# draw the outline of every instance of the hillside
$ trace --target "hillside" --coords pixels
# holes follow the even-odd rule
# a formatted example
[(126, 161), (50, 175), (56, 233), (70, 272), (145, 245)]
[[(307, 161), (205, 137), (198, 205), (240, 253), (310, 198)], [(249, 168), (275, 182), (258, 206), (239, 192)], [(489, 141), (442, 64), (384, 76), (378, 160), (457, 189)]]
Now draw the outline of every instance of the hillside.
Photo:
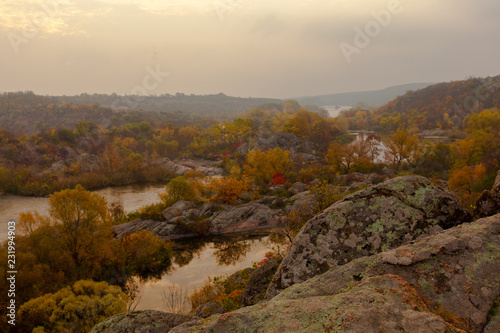
[(376, 107), (381, 106), (400, 95), (405, 93), (409, 90), (417, 90), (428, 86), (432, 83), (415, 83), (413, 84), (408, 84), (389, 87), (384, 89), (368, 91), (362, 91), (313, 96), (299, 97), (295, 99), (302, 104), (313, 104), (323, 106), (355, 106), (359, 105), (363, 107)]
[(76, 124), (82, 121), (93, 122), (104, 128), (145, 121), (152, 123), (171, 123), (175, 125), (193, 123), (211, 125), (214, 121), (197, 115), (180, 112), (171, 112), (159, 111), (143, 112), (135, 110), (114, 110), (107, 107), (103, 107), (96, 103), (82, 104), (72, 103), (59, 97), (37, 95), (31, 92), (0, 93), (0, 127), (4, 127), (13, 133), (30, 135), (34, 133), (46, 130), (64, 128), (70, 129), (75, 128)]
[(463, 127), (465, 119), (472, 114), (488, 109), (500, 106), (500, 76), (481, 78), (473, 78), (466, 80), (435, 84), (420, 90), (408, 92), (402, 96), (398, 97), (376, 110), (374, 119), (371, 123), (373, 129), (394, 129), (401, 125), (421, 130), (429, 130), (437, 128), (444, 130)]
[(270, 103), (281, 103), (282, 101), (278, 99), (264, 98), (245, 98), (228, 96), (222, 93), (211, 95), (188, 95), (181, 93), (174, 94), (176, 95), (166, 94), (158, 96), (139, 96), (133, 95), (127, 96), (100, 94), (82, 94), (74, 96), (59, 96), (58, 99), (78, 105), (93, 104), (98, 104), (104, 107), (108, 107), (115, 110), (128, 109), (147, 111), (157, 111), (177, 113), (196, 114), (200, 116), (210, 116), (220, 120), (226, 120), (244, 112), (249, 108), (253, 106)]

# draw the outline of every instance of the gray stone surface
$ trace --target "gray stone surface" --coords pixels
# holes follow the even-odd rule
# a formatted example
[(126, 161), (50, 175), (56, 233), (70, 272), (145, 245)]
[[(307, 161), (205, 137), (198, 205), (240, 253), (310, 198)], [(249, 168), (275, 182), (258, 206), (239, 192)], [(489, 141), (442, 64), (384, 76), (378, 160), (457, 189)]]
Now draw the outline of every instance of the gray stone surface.
[(151, 310), (141, 311), (129, 312), (116, 315), (109, 318), (94, 327), (91, 331), (91, 333), (108, 333), (112, 332), (117, 333), (161, 333), (168, 332), (170, 329), (183, 323), (198, 318), (194, 316), (182, 314), (174, 314)]
[(209, 219), (211, 225), (210, 232), (212, 234), (219, 234), (239, 231), (250, 230), (267, 227), (273, 227), (279, 225), (280, 219), (278, 215), (279, 211), (273, 210), (266, 205), (253, 202), (237, 206), (232, 209), (222, 211), (213, 217)]
[[(378, 185), (370, 187), (352, 194), (337, 202), (309, 221), (296, 236), (290, 249), (283, 261), (268, 289), (268, 297), (273, 297), (286, 288), (296, 283), (302, 282), (316, 275), (323, 273), (336, 266), (345, 264), (356, 258), (367, 256), (393, 248), (425, 236), (470, 220), (470, 216), (467, 211), (460, 208), (458, 201), (451, 193), (444, 191), (425, 178), (417, 176), (406, 176), (392, 179)], [(304, 195), (308, 192), (303, 192), (298, 195)]]

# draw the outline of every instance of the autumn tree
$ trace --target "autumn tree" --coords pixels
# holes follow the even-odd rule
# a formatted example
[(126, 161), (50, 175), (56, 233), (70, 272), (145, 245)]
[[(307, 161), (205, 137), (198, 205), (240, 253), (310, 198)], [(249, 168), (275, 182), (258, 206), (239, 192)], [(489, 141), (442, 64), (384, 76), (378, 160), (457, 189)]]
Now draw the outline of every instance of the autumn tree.
[(140, 231), (130, 234), (116, 240), (112, 244), (117, 263), (124, 268), (127, 275), (137, 274), (142, 277), (153, 276), (159, 277), (163, 271), (171, 265), (172, 245), (171, 241), (166, 241), (155, 235), (151, 231), (141, 230)]
[(468, 166), (453, 170), (448, 181), (449, 186), (452, 191), (457, 194), (464, 208), (469, 209), (472, 213), (474, 210), (476, 201), (479, 197), (481, 192), (487, 188), (484, 181), (486, 172), (485, 167), (481, 164), (472, 167)]
[(245, 183), (241, 181), (236, 179), (226, 178), (212, 178), (208, 187), (209, 190), (215, 194), (209, 199), (217, 202), (223, 202), (229, 204), (235, 204), (238, 199), (239, 199), (241, 194), (248, 191), (249, 187)]
[(387, 149), (385, 152), (385, 157), (387, 162), (397, 167), (399, 167), (405, 162), (412, 164), (416, 159), (419, 147), (419, 139), (417, 135), (412, 135), (405, 129), (400, 128), (395, 132), (391, 134), (388, 142), (386, 143)]
[(280, 171), (286, 178), (292, 168), (293, 163), (290, 159), (290, 152), (281, 150), (282, 149), (278, 147), (264, 152), (256, 148), (250, 151), (247, 155), (247, 163), (244, 168), (246, 174), (254, 178), (255, 182), (260, 185), (269, 184), (272, 180), (273, 175)]
[(496, 108), (485, 110), (478, 114), (471, 115), (466, 126), (467, 137), (452, 144), (452, 148), (455, 155), (455, 168), (460, 168), (464, 166), (473, 166), (482, 163), (486, 169), (486, 173), (493, 179), (496, 172), (500, 167), (500, 140), (500, 110)]
[(112, 230), (111, 225), (111, 218), (108, 212), (106, 200), (97, 194), (85, 190), (82, 186), (78, 185), (75, 189), (61, 191), (54, 194), (49, 200), (50, 207), (49, 210), (50, 215), (60, 233), (60, 239), (65, 249), (71, 256), (77, 268), (76, 276), (83, 275), (89, 275), (89, 271), (99, 269), (101, 259), (110, 256), (109, 242)]
[(360, 139), (345, 145), (342, 145), (337, 142), (331, 143), (327, 152), (326, 157), (327, 161), (334, 167), (335, 171), (342, 173), (350, 173), (355, 167), (360, 168), (363, 166), (369, 167), (371, 162), (371, 149), (368, 141)]
[(19, 322), (24, 332), (88, 332), (98, 323), (112, 316), (126, 311), (128, 298), (126, 294), (117, 286), (111, 286), (104, 282), (95, 282), (91, 280), (80, 280), (70, 287), (66, 287), (54, 293), (49, 293), (37, 298), (31, 300), (22, 305), (19, 309)]
[(176, 202), (180, 200), (194, 201), (199, 199), (199, 194), (196, 190), (192, 183), (187, 180), (184, 176), (179, 176), (170, 181), (166, 187), (166, 191), (164, 195), (161, 195), (162, 199), (168, 204), (166, 205), (171, 205)]

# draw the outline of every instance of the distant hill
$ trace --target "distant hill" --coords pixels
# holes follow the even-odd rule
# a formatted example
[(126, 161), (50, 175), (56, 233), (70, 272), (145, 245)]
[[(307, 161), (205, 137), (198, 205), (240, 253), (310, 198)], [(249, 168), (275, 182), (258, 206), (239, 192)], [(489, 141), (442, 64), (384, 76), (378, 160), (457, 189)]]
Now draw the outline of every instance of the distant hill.
[(171, 123), (175, 125), (195, 123), (208, 125), (215, 122), (205, 117), (175, 112), (167, 112), (151, 111), (147, 112), (134, 110), (113, 110), (109, 108), (102, 107), (95, 103), (83, 104), (79, 105), (58, 97), (37, 95), (32, 92), (12, 92), (10, 93), (0, 93), (0, 127), (4, 127), (17, 135), (26, 134), (30, 135), (45, 130), (62, 128), (73, 129), (78, 122), (85, 121), (93, 122), (104, 128), (109, 128), (113, 126), (120, 126), (127, 123), (138, 123), (144, 121), (151, 122)]
[(495, 77), (481, 78), (473, 78), (466, 80), (435, 84), (419, 90), (410, 92), (398, 97), (376, 110), (374, 120), (378, 126), (396, 127), (400, 125), (426, 130), (438, 128), (443, 129), (460, 128), (463, 124), (465, 119), (473, 113), (478, 113), (485, 109), (494, 108), (500, 108), (500, 75)]
[(55, 97), (60, 100), (78, 105), (97, 104), (103, 107), (108, 107), (114, 110), (121, 110), (128, 109), (146, 111), (155, 111), (176, 113), (193, 114), (200, 116), (210, 116), (218, 120), (224, 120), (232, 118), (239, 114), (246, 112), (250, 107), (264, 104), (275, 103), (281, 103), (283, 100), (267, 98), (245, 98), (228, 96), (222, 93), (210, 95), (188, 95), (181, 93), (174, 94), (176, 95), (165, 94), (157, 96), (122, 96), (114, 94), (84, 94), (73, 96), (61, 96)]
[(43, 96), (28, 92), (16, 92), (0, 93), (0, 126), (15, 132), (29, 134), (53, 128), (73, 128), (79, 121), (89, 121), (94, 122), (105, 128), (143, 121), (169, 123), (176, 125), (196, 124), (206, 126), (218, 121), (233, 119), (245, 113), (250, 107), (257, 106), (266, 109), (282, 109), (281, 100), (265, 98), (243, 98), (227, 96), (223, 94), (211, 95), (187, 95), (179, 93), (175, 95), (147, 96), (122, 96), (114, 94), (84, 94), (73, 96)]
[(380, 90), (364, 91), (330, 94), (326, 95), (299, 97), (294, 99), (303, 105), (313, 104), (321, 106), (355, 106), (359, 105), (363, 107), (376, 107), (381, 106), (400, 95), (404, 94), (409, 90), (416, 90), (424, 88), (432, 84), (433, 83), (415, 83), (411, 84), (407, 84), (390, 87)]

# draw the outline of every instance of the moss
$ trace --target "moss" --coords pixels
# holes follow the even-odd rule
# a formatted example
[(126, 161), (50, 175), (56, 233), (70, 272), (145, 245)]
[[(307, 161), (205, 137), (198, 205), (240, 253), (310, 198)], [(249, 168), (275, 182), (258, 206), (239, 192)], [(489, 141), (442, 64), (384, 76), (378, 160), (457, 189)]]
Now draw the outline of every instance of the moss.
[(385, 236), (390, 243), (391, 241), (391, 243), (399, 237), (391, 231), (389, 231)]
[(491, 307), (488, 312), (487, 316), (487, 320), (489, 321), (494, 317), (499, 314), (500, 310), (500, 298), (497, 298), (493, 303)]
[[(421, 187), (416, 190), (413, 196), (413, 206), (416, 207), (423, 207), (428, 205), (424, 205), (425, 203), (425, 199), (432, 194), (431, 191), (432, 191), (430, 188), (426, 187)], [(433, 200), (433, 204), (435, 204), (435, 200)], [(428, 207), (432, 209), (434, 207)]]
[[(485, 247), (489, 250), (488, 251), (480, 252), (476, 253), (474, 260), (474, 264), (465, 268), (465, 274), (470, 277), (472, 281), (476, 283), (485, 284), (483, 279), (477, 276), (476, 272), (480, 272), (484, 269), (488, 267), (489, 265), (497, 263), (500, 259), (500, 247), (493, 244), (489, 244)], [(500, 277), (497, 277), (497, 285), (500, 281)], [(493, 286), (486, 284), (489, 288)]]
[(383, 232), (384, 230), (384, 226), (383, 222), (379, 219), (377, 219), (375, 223), (371, 224), (366, 230), (372, 234), (378, 231), (379, 232)]
[(423, 277), (421, 276), (418, 281), (419, 286), (421, 291), (433, 292), (434, 290), (433, 286)]
[(422, 263), (417, 265), (418, 269), (422, 272), (433, 272), (434, 268), (430, 263), (426, 262)]

